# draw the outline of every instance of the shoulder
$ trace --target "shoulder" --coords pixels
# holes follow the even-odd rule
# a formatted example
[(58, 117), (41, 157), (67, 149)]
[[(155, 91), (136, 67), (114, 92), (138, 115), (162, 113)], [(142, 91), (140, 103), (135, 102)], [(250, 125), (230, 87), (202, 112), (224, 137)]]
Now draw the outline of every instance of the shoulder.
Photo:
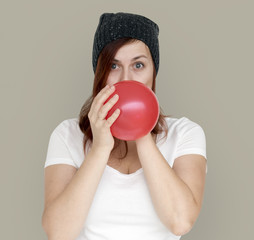
[(71, 119), (66, 119), (57, 124), (57, 125), (51, 134), (51, 137), (54, 137), (56, 135), (60, 136), (61, 138), (69, 147), (74, 146), (77, 144), (80, 144), (83, 140), (84, 135), (79, 126), (79, 119), (77, 118), (69, 118)]
[(178, 134), (177, 135), (181, 134), (185, 132), (187, 132), (192, 129), (199, 129), (203, 130), (200, 124), (192, 120), (191, 119), (184, 116), (184, 117), (177, 118), (167, 117), (164, 118), (167, 124), (168, 129), (170, 132), (174, 132)]
[(168, 117), (166, 117), (164, 118), (167, 123), (168, 127), (175, 128), (179, 130), (181, 130), (183, 128), (187, 128), (192, 127), (199, 126), (199, 124), (186, 117), (176, 118)]
[(177, 142), (184, 141), (191, 138), (192, 140), (193, 138), (200, 139), (205, 139), (205, 134), (202, 127), (201, 128), (200, 124), (184, 116), (184, 117), (177, 118), (173, 117), (165, 117), (164, 119), (166, 123), (168, 130), (167, 128), (167, 133), (164, 131), (158, 134), (157, 137), (157, 142), (158, 144), (162, 144), (166, 142), (170, 142), (171, 146), (173, 144), (172, 141)]
[(78, 118), (69, 118), (71, 119), (66, 119), (57, 124), (57, 125), (53, 131), (54, 132), (56, 132), (64, 137), (65, 136), (72, 134), (78, 134), (82, 133), (79, 127), (79, 122)]

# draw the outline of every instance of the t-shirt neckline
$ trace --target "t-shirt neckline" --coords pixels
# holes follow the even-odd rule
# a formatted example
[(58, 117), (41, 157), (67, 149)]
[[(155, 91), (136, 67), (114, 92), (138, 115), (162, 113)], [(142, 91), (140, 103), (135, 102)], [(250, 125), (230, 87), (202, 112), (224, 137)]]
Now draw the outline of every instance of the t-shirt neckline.
[(106, 165), (106, 169), (107, 169), (112, 172), (120, 176), (125, 178), (129, 178), (137, 175), (143, 172), (143, 168), (142, 167), (138, 169), (138, 170), (133, 173), (127, 174), (122, 173), (116, 169), (114, 168), (113, 168), (107, 164)]

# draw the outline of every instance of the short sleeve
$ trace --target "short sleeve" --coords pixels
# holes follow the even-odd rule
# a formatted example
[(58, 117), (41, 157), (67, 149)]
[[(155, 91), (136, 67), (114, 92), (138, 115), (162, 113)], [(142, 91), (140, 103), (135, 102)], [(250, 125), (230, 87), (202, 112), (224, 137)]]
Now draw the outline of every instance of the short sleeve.
[[(181, 129), (180, 134), (180, 138), (177, 144), (176, 150), (174, 158), (176, 159), (178, 157), (182, 155), (191, 154), (199, 154), (203, 156), (207, 159), (206, 152), (206, 137), (204, 131), (201, 126), (191, 121), (190, 122), (184, 125)], [(207, 171), (207, 164), (206, 166), (206, 173)]]
[(45, 163), (44, 168), (45, 168), (48, 166), (56, 164), (66, 164), (74, 166), (76, 168), (78, 168), (77, 164), (74, 162), (72, 158), (69, 150), (65, 142), (63, 137), (55, 130), (51, 134), (48, 146), (47, 154)]

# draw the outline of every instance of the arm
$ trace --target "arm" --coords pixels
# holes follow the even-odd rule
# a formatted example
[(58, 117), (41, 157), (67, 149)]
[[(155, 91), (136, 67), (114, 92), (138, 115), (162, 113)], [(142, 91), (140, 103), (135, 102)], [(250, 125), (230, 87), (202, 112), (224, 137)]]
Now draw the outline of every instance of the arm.
[(205, 180), (205, 170), (206, 164), (205, 159), (202, 155), (192, 154), (186, 155), (176, 158), (172, 169), (160, 152), (152, 138), (150, 133), (142, 138), (136, 140), (136, 144), (139, 157), (141, 163), (144, 171), (144, 173), (155, 209), (162, 222), (176, 235), (184, 235), (191, 229), (199, 214), (201, 208), (203, 196)]
[[(45, 206), (42, 218), (42, 225), (50, 240), (67, 240), (75, 239), (82, 229), (97, 188), (108, 160), (112, 149), (114, 145), (114, 139), (109, 129), (119, 115), (119, 111), (116, 110), (106, 121), (105, 118), (108, 112), (119, 98), (113, 97), (104, 105), (105, 100), (113, 93), (114, 89), (107, 86), (100, 91), (94, 99), (88, 114), (93, 136), (93, 142), (92, 147), (79, 169), (77, 171), (74, 167), (63, 164), (58, 164), (45, 168)], [(68, 150), (63, 142), (56, 142), (52, 141), (53, 145), (49, 147), (50, 157), (55, 158), (67, 154)], [(50, 151), (56, 148), (61, 152), (54, 151)]]
[(49, 240), (54, 240), (75, 239), (79, 234), (83, 226), (93, 199), (100, 180), (109, 157), (110, 151), (95, 151), (91, 150), (79, 169), (77, 170), (72, 166), (59, 164), (47, 167), (45, 170), (45, 206), (42, 218), (42, 224), (44, 229), (48, 236)]

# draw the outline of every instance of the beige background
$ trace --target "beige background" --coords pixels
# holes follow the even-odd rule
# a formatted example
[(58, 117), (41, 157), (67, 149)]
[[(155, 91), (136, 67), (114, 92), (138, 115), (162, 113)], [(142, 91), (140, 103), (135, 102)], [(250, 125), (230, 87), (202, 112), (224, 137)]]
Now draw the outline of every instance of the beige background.
[(252, 239), (254, 194), (253, 189), (253, 116), (253, 68), (254, 62), (253, 1), (239, 0), (224, 0), (148, 1), (144, 0), (126, 1), (31, 1), (0, 1), (0, 42), (1, 90), (0, 94), (1, 120), (0, 138), (1, 142), (1, 224), (0, 239), (39, 240), (46, 238), (41, 226), (41, 215), (43, 210), (44, 194), (43, 169), (50, 134), (57, 125), (65, 119), (77, 117), (81, 107), (91, 91), (93, 78), (91, 58), (93, 37), (100, 15), (104, 12), (115, 12), (122, 11), (142, 14), (157, 22), (160, 28), (160, 66), (157, 82), (157, 95), (160, 103), (166, 113), (178, 118), (184, 116), (201, 125), (205, 131), (207, 142), (208, 172), (203, 206), (199, 217), (192, 230), (181, 239), (188, 240), (227, 240)]

